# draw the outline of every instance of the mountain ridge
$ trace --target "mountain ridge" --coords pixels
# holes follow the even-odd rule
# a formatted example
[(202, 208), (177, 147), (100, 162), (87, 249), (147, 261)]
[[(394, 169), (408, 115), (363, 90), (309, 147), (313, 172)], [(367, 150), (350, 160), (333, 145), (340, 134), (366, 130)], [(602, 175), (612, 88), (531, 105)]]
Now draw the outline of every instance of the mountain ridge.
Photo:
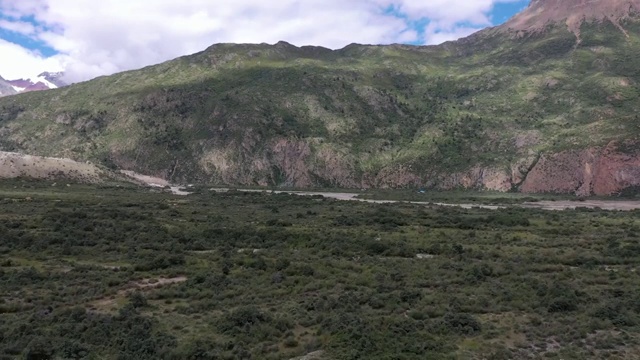
[(473, 188), (505, 191), (613, 194), (640, 186), (638, 145), (640, 136), (637, 120), (640, 77), (636, 59), (640, 58), (640, 23), (634, 15), (623, 20), (627, 36), (607, 20), (581, 23), (581, 43), (562, 21), (551, 23), (544, 29), (519, 38), (496, 27), (464, 39), (436, 46), (370, 46), (353, 44), (339, 50), (296, 46), (283, 42), (275, 44), (216, 44), (201, 52), (161, 64), (96, 79), (60, 89), (0, 99), (0, 150), (69, 158), (160, 177), (178, 183), (202, 182), (229, 185), (362, 188), (383, 187)]

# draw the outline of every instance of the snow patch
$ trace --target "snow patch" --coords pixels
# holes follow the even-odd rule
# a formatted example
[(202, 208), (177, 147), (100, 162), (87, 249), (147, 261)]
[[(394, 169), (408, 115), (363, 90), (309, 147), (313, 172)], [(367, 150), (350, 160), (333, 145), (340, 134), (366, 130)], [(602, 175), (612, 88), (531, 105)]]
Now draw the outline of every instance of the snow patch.
[(37, 84), (39, 82), (43, 83), (46, 86), (50, 89), (55, 89), (59, 87), (49, 81), (44, 77), (40, 76), (36, 76), (35, 78), (31, 78), (29, 79), (33, 84)]

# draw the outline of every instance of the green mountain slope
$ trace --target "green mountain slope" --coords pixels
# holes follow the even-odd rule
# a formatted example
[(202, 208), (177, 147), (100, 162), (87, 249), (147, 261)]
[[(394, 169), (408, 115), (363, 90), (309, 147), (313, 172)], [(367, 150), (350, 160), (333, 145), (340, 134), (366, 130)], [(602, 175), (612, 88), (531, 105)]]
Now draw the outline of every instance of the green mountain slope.
[(493, 28), (459, 41), (428, 47), (351, 45), (336, 51), (315, 47), (296, 47), (283, 42), (273, 45), (214, 45), (203, 52), (139, 70), (109, 76), (57, 90), (0, 98), (0, 150), (95, 161), (109, 166), (160, 176), (179, 182), (211, 182), (236, 185), (375, 187), (425, 186), (443, 188), (466, 187), (537, 192), (565, 192), (609, 194), (640, 184), (640, 157), (636, 153), (639, 128), (640, 22), (635, 16), (615, 21), (582, 22), (579, 39), (565, 24), (548, 25), (544, 30), (527, 32)]

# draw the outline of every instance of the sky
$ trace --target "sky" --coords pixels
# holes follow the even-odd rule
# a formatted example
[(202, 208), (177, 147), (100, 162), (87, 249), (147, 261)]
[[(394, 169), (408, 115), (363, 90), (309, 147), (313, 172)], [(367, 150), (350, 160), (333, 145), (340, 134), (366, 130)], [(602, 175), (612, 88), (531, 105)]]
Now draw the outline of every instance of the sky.
[(337, 49), (352, 43), (371, 44), (402, 43), (420, 45), (430, 45), (460, 38), (487, 27), (501, 24), (528, 5), (529, 0), (99, 0), (0, 0), (0, 76), (9, 79), (32, 77), (44, 71), (65, 71), (67, 81), (76, 82), (159, 63), (203, 50), (215, 43), (275, 43), (282, 40), (298, 46), (314, 45)]

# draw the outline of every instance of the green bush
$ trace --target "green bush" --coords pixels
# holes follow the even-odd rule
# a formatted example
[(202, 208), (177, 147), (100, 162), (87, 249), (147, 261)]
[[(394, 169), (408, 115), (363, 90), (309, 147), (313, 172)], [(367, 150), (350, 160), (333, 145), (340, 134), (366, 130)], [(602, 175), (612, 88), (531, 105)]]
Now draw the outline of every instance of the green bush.
[(467, 336), (472, 335), (479, 333), (482, 329), (480, 322), (476, 318), (469, 314), (465, 313), (454, 313), (450, 312), (445, 314), (443, 318), (443, 324), (446, 330), (456, 334), (467, 335)]

